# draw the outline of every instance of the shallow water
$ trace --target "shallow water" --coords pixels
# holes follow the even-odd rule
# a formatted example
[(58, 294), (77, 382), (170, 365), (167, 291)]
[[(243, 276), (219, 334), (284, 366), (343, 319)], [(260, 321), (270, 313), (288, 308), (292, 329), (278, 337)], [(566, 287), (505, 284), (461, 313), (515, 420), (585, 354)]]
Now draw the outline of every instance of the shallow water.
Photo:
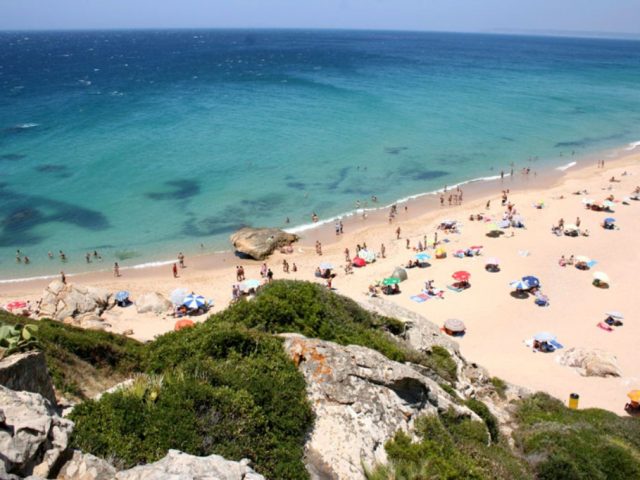
[[(215, 31), (0, 33), (0, 256), (0, 279), (36, 276), (60, 271), (60, 261), (47, 259), (47, 251), (64, 250), (69, 258), (65, 271), (107, 268), (116, 260), (126, 266), (172, 258), (180, 250), (187, 252), (227, 249), (229, 233), (243, 225), (283, 226), (289, 216), (291, 227), (308, 223), (313, 211), (323, 219), (348, 211), (376, 194), (381, 204), (469, 179), (497, 175), (504, 169), (566, 164), (588, 153), (638, 141), (640, 126), (640, 42), (633, 41), (427, 33), (316, 31)], [(86, 265), (83, 254), (98, 249), (104, 261)], [(15, 264), (16, 248), (31, 258), (31, 265)]]

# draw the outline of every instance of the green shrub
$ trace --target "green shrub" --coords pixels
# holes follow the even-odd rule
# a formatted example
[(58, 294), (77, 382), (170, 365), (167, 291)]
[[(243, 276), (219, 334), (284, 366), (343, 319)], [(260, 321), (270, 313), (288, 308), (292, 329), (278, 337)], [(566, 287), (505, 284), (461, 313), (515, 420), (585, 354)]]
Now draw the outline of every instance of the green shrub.
[(491, 377), (490, 381), (500, 398), (504, 399), (506, 396), (507, 385), (503, 380), (498, 377)]
[(14, 353), (37, 349), (40, 346), (35, 336), (38, 329), (36, 325), (29, 324), (25, 325), (20, 324), (10, 325), (0, 322), (0, 359)]
[(490, 435), (492, 442), (497, 442), (499, 439), (499, 427), (498, 422), (496, 418), (490, 411), (486, 405), (482, 402), (478, 400), (474, 399), (470, 399), (465, 402), (466, 406), (475, 412), (485, 423), (487, 429)]

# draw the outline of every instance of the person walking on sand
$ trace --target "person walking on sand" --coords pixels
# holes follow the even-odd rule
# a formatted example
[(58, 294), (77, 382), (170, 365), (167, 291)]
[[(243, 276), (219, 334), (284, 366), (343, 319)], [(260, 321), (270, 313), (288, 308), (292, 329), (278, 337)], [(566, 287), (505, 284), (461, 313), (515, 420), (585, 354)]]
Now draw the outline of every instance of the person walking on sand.
[(351, 260), (349, 248), (345, 248), (344, 253), (346, 262), (350, 262)]
[(576, 226), (579, 228), (581, 224), (581, 220), (580, 217), (577, 217), (576, 222)]
[(292, 265), (292, 272), (295, 272), (293, 273), (297, 272), (298, 268), (297, 270), (297, 266), (295, 262), (293, 262)]
[(63, 270), (62, 272), (61, 270), (60, 274), (61, 278), (61, 282), (64, 284), (68, 283), (66, 281), (66, 276)]
[(267, 272), (267, 280), (270, 284), (273, 280), (273, 273), (271, 269), (268, 269)]
[(490, 202), (492, 201), (488, 200), (486, 204), (486, 207), (485, 207), (488, 211), (490, 208)]
[(396, 239), (400, 239), (401, 231), (401, 229), (399, 225), (396, 230)]
[(172, 267), (172, 271), (173, 275), (174, 278), (178, 278), (178, 268), (176, 263), (174, 263)]
[(183, 253), (181, 252), (180, 251), (178, 255), (178, 259), (180, 267), (181, 268), (185, 268), (184, 258), (185, 258)]
[(385, 243), (382, 243), (380, 248), (381, 256), (382, 258), (386, 258), (385, 254), (386, 252), (386, 248), (384, 244)]
[(410, 240), (408, 237), (406, 240), (406, 249), (410, 249)]
[(444, 195), (440, 195), (440, 206), (442, 207), (444, 206), (444, 202), (445, 200)]
[(118, 262), (116, 262), (115, 261), (113, 269), (115, 278), (116, 277), (120, 277), (120, 271)]

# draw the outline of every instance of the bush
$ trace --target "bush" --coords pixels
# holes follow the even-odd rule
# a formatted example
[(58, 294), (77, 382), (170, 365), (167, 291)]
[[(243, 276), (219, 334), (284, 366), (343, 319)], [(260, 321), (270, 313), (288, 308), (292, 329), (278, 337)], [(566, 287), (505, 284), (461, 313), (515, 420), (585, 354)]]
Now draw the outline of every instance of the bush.
[(499, 429), (498, 422), (496, 418), (490, 411), (486, 405), (482, 402), (478, 400), (474, 399), (470, 399), (465, 402), (467, 407), (468, 407), (472, 410), (484, 421), (491, 438), (492, 442), (497, 442), (499, 439)]

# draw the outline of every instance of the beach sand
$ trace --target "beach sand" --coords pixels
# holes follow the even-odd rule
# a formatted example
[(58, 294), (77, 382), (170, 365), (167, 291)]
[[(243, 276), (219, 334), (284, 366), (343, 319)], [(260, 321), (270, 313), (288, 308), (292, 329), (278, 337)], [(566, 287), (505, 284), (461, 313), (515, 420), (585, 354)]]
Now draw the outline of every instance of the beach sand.
[[(574, 392), (580, 394), (580, 408), (601, 407), (623, 415), (627, 391), (640, 387), (640, 369), (637, 364), (640, 323), (635, 317), (640, 308), (640, 298), (635, 291), (636, 269), (640, 267), (640, 253), (636, 247), (640, 236), (640, 202), (617, 203), (615, 213), (595, 212), (584, 209), (583, 197), (601, 201), (611, 194), (619, 201), (640, 184), (640, 154), (631, 153), (598, 169), (593, 160), (561, 173), (524, 176), (517, 171), (513, 178), (464, 186), (464, 205), (440, 208), (437, 196), (426, 196), (398, 207), (399, 214), (392, 224), (388, 224), (387, 211), (371, 212), (365, 220), (358, 215), (345, 220), (345, 234), (336, 238), (332, 224), (306, 232), (292, 255), (274, 254), (267, 262), (277, 278), (318, 281), (313, 274), (320, 262), (327, 261), (342, 267), (345, 263), (343, 251), (348, 246), (353, 258), (356, 244), (365, 243), (377, 253), (384, 242), (387, 256), (346, 277), (341, 267), (333, 285), (337, 293), (362, 301), (369, 285), (390, 275), (394, 268), (415, 257), (415, 252), (404, 247), (407, 237), (415, 247), (425, 234), (431, 242), (438, 223), (447, 218), (456, 219), (462, 223), (459, 234), (437, 233), (449, 255), (444, 259), (432, 259), (428, 268), (408, 270), (409, 279), (401, 284), (402, 294), (384, 298), (412, 310), (440, 326), (448, 318), (461, 318), (467, 326), (467, 334), (457, 340), (466, 359), (486, 367), (492, 375), (536, 391), (544, 391), (564, 401)], [(124, 269), (119, 279), (110, 272), (90, 273), (69, 277), (71, 283), (98, 286), (115, 291), (129, 290), (133, 299), (144, 292), (157, 291), (166, 295), (181, 286), (215, 300), (214, 312), (224, 309), (229, 303), (236, 265), (244, 265), (247, 278), (258, 278), (262, 262), (241, 260), (230, 253), (188, 258), (179, 278), (173, 279), (170, 265), (144, 269)], [(615, 354), (622, 372), (621, 378), (582, 377), (575, 369), (558, 364), (557, 358), (571, 347), (599, 348)], [(132, 308), (110, 310), (103, 316), (115, 333), (133, 329), (133, 337), (146, 341), (173, 328), (175, 320), (148, 314), (140, 315)], [(470, 213), (484, 213), (500, 219), (505, 209), (499, 205), (502, 189), (511, 189), (509, 199), (525, 220), (526, 229), (510, 229), (500, 238), (487, 238), (486, 222), (469, 221)], [(532, 299), (513, 299), (509, 282), (531, 274), (540, 278), (543, 292), (551, 299), (548, 307), (537, 307)], [(36, 301), (49, 281), (41, 280), (1, 285), (0, 304), (18, 298)], [(535, 353), (522, 342), (540, 331), (554, 332), (565, 349), (551, 354)], [(572, 224), (580, 216), (581, 228), (590, 230), (590, 237), (559, 237), (551, 234), (551, 226), (561, 218)], [(590, 272), (558, 265), (558, 258), (572, 255), (585, 255), (599, 262)], [(409, 297), (420, 293), (426, 280), (434, 280), (434, 285), (445, 290), (444, 298), (415, 303)], [(471, 288), (458, 294), (445, 288), (452, 283), (451, 273), (462, 269), (471, 273)], [(624, 325), (609, 333), (595, 326), (613, 309), (625, 313)], [(451, 255), (455, 250), (482, 244), (482, 256), (459, 259)], [(605, 271), (612, 280), (609, 290), (592, 286), (593, 271)], [(483, 267), (488, 257), (500, 258), (501, 272), (487, 273)], [(599, 225), (606, 216), (616, 217), (619, 230), (605, 230)], [(298, 273), (286, 274), (282, 271), (282, 258), (298, 265)], [(315, 254), (314, 242), (323, 241), (323, 256)], [(590, 194), (582, 196), (571, 193), (585, 188)], [(533, 207), (536, 201), (545, 201), (542, 210)], [(395, 238), (398, 225), (402, 230), (400, 241)], [(484, 209), (488, 199), (492, 202), (489, 210)], [(613, 175), (621, 182), (608, 182)]]

